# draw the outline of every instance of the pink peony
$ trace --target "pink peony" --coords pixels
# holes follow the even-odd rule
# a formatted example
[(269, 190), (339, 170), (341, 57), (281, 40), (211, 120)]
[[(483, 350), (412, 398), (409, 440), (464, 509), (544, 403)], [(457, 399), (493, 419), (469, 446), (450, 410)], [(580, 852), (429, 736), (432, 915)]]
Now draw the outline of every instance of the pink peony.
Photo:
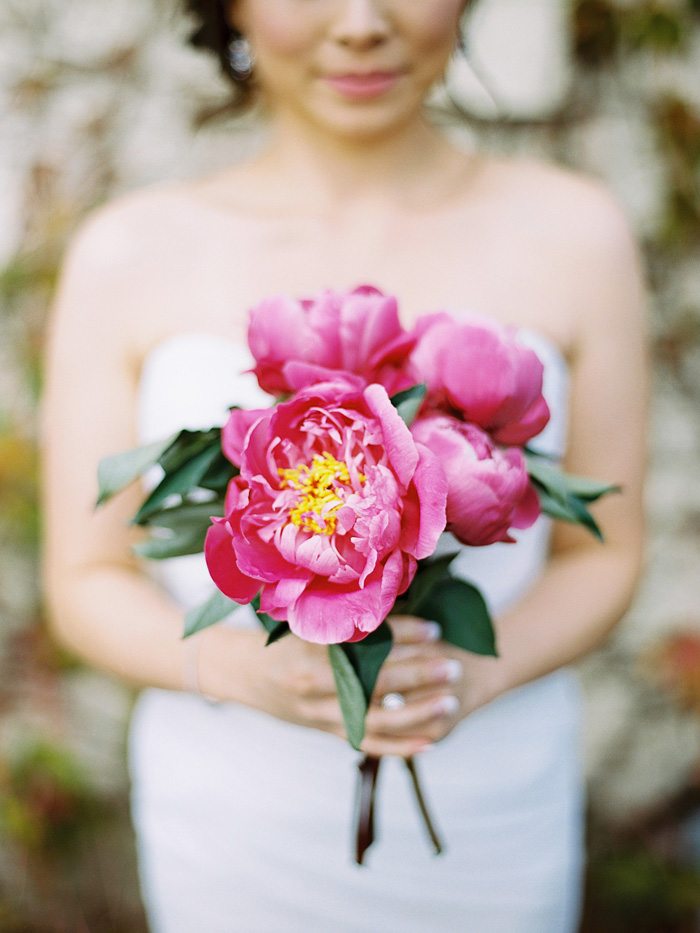
[(426, 383), (429, 391), (428, 407), (457, 410), (465, 420), (483, 428), (499, 443), (521, 445), (540, 433), (549, 420), (550, 412), (542, 394), (543, 366), (535, 352), (517, 341), (513, 329), (502, 327), (492, 322), (474, 318), (472, 322), (460, 323), (443, 311), (420, 318), (413, 331), (418, 341), (411, 360), (419, 380)]
[(498, 542), (513, 542), (509, 532), (511, 528), (523, 529), (531, 526), (540, 514), (538, 496), (529, 479), (522, 451), (516, 448), (498, 449), (487, 434), (478, 427), (446, 415), (439, 415), (418, 419), (411, 428), (414, 439), (428, 447), (436, 454), (446, 474), (448, 485), (447, 508), (447, 529), (467, 545), (486, 545)]
[(416, 383), (406, 367), (416, 339), (403, 329), (399, 320), (396, 299), (369, 285), (361, 285), (348, 292), (324, 290), (314, 297), (297, 300), (282, 294), (268, 298), (251, 310), (247, 341), (257, 364), (253, 370), (262, 388), (274, 395), (284, 395), (314, 383), (331, 379), (336, 371), (346, 371), (360, 377), (356, 382), (358, 386), (374, 382), (381, 383), (391, 395)]
[(388, 615), (397, 596), (406, 590), (416, 572), (416, 561), (431, 554), (444, 528), (447, 482), (435, 454), (415, 441), (381, 385), (372, 384), (360, 390), (342, 381), (311, 386), (275, 407), (255, 413), (233, 410), (225, 430), (241, 472), (229, 484), (224, 518), (214, 518), (206, 537), (205, 554), (210, 574), (220, 590), (238, 603), (248, 603), (260, 592), (260, 608), (276, 620), (288, 620), (291, 630), (309, 642), (330, 643), (359, 640), (377, 628)]

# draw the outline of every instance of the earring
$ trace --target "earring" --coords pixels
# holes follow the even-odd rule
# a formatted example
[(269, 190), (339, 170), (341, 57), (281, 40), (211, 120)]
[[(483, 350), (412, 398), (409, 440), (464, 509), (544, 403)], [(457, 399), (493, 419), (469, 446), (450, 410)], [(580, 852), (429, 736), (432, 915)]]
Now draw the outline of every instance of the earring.
[(469, 56), (467, 50), (466, 40), (463, 29), (461, 27), (458, 31), (454, 49), (455, 54), (462, 54), (465, 58)]
[(252, 72), (255, 58), (251, 50), (250, 43), (246, 37), (240, 35), (234, 37), (230, 42), (228, 48), (228, 60), (230, 68), (236, 78), (241, 80), (249, 77)]

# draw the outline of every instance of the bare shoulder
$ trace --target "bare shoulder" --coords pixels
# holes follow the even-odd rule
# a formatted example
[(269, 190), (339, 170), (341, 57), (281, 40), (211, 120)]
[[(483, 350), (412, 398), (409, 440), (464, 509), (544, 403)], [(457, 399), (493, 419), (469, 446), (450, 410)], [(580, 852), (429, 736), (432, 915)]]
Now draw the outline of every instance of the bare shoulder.
[(138, 354), (139, 348), (173, 325), (176, 308), (193, 299), (199, 256), (205, 256), (212, 237), (192, 210), (187, 183), (169, 183), (150, 186), (118, 197), (95, 209), (85, 216), (69, 242), (61, 271), (54, 316), (63, 319), (70, 317), (87, 329), (113, 335), (130, 352)]
[(559, 165), (532, 158), (495, 158), (494, 170), (513, 209), (527, 226), (528, 234), (537, 245), (543, 262), (548, 263), (550, 275), (569, 283), (567, 291), (571, 298), (572, 315), (597, 327), (602, 316), (606, 321), (611, 314), (630, 319), (643, 315), (646, 295), (646, 274), (640, 243), (627, 210), (609, 186), (600, 178)]
[(573, 238), (583, 247), (587, 243), (593, 248), (633, 240), (634, 235), (627, 212), (615, 194), (603, 180), (593, 175), (540, 159), (521, 157), (493, 157), (492, 170), (499, 182), (508, 185), (508, 197), (514, 197), (520, 206), (531, 211), (534, 226), (549, 231), (557, 238), (565, 232), (569, 241)]
[(109, 269), (115, 276), (137, 266), (148, 267), (162, 247), (187, 247), (185, 241), (189, 229), (182, 211), (187, 187), (184, 183), (159, 183), (117, 197), (96, 208), (84, 217), (70, 242), (67, 258), (69, 263), (79, 263), (103, 272)]

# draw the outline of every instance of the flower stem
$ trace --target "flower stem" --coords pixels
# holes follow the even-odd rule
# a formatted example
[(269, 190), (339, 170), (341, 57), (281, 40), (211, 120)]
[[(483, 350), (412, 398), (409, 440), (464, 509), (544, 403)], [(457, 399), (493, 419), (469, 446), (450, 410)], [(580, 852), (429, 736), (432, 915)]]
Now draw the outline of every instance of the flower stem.
[(422, 790), (419, 777), (413, 757), (404, 759), (406, 767), (410, 774), (416, 798), (422, 818), (436, 854), (441, 854), (443, 851), (443, 846), (433, 824)]
[(375, 838), (375, 825), (374, 821), (376, 790), (381, 757), (366, 755), (360, 761), (358, 766), (360, 777), (359, 781), (356, 826), (356, 845), (355, 860), (358, 865), (362, 865), (366, 852), (373, 843)]

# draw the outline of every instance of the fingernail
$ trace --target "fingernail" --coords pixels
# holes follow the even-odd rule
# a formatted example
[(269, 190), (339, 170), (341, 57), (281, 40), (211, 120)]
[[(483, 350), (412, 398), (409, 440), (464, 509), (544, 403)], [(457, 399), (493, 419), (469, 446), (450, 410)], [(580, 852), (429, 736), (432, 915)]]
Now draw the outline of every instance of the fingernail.
[(450, 695), (441, 698), (436, 704), (438, 711), (447, 715), (453, 715), (459, 710), (459, 701), (456, 696)]
[(463, 672), (462, 664), (456, 659), (448, 659), (442, 664), (440, 673), (446, 682), (451, 683), (455, 683), (461, 679)]
[(440, 639), (442, 631), (439, 623), (432, 621), (428, 621), (424, 623), (424, 632), (427, 641), (436, 641)]

